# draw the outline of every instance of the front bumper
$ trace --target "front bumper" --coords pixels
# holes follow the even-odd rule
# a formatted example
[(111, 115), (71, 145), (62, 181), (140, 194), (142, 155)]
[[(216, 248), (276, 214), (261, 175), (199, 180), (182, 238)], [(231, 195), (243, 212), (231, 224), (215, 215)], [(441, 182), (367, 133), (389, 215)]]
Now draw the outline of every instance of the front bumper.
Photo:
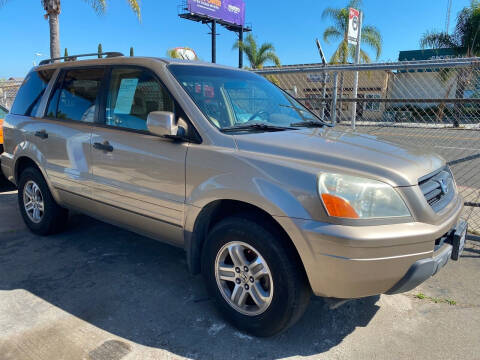
[(385, 294), (396, 294), (406, 292), (412, 290), (432, 276), (434, 276), (441, 268), (445, 266), (450, 259), (457, 260), (463, 250), (463, 245), (462, 245), (456, 241), (460, 238), (461, 233), (466, 232), (468, 224), (462, 220), (457, 223), (455, 228), (438, 240), (436, 246), (438, 249), (433, 257), (419, 260), (413, 264), (402, 279), (389, 290)]
[[(330, 224), (309, 220), (277, 218), (295, 244), (302, 261), (314, 294), (318, 296), (346, 299), (363, 297), (386, 293), (395, 289), (394, 287), (404, 278), (415, 263), (426, 259), (430, 266), (437, 264), (435, 272), (444, 265), (443, 258), (451, 256), (451, 245), (445, 244), (441, 248), (435, 249), (435, 241), (441, 238), (456, 226), (463, 207), (462, 197), (457, 197), (449, 213), (440, 224), (436, 225), (418, 222), (386, 225), (364, 226), (351, 226)], [(414, 287), (434, 273), (433, 268), (422, 267), (425, 276), (415, 275), (423, 280), (416, 284), (408, 280), (409, 285)]]

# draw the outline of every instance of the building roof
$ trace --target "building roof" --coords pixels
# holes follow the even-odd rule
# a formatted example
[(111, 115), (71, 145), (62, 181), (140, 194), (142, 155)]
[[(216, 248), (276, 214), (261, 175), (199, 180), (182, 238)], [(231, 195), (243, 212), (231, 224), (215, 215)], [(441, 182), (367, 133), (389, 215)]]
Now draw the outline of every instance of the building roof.
[(466, 53), (465, 49), (444, 48), (440, 49), (423, 49), (417, 50), (399, 51), (399, 61), (413, 61), (447, 59), (464, 57)]

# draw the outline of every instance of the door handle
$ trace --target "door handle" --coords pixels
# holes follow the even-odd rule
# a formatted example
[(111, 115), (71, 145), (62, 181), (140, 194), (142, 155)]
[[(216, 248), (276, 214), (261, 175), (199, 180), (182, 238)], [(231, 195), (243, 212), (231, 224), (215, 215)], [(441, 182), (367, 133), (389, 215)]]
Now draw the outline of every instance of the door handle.
[(44, 130), (40, 130), (42, 131), (37, 131), (35, 132), (35, 136), (38, 137), (42, 139), (47, 139), (48, 137), (48, 133)]
[(96, 142), (93, 145), (93, 146), (95, 149), (100, 150), (107, 152), (112, 152), (113, 150), (113, 146), (107, 141), (106, 141), (102, 143)]

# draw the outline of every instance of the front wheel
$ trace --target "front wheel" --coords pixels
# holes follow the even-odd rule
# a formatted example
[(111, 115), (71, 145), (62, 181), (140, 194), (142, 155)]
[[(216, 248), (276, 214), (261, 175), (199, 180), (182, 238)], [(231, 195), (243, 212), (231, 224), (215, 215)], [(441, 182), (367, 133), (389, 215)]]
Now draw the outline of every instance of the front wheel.
[(304, 312), (309, 302), (311, 291), (301, 265), (281, 236), (274, 230), (243, 217), (232, 217), (222, 221), (214, 227), (208, 236), (204, 251), (202, 271), (207, 283), (208, 290), (223, 315), (236, 327), (256, 336), (270, 336), (285, 330), (296, 322)]

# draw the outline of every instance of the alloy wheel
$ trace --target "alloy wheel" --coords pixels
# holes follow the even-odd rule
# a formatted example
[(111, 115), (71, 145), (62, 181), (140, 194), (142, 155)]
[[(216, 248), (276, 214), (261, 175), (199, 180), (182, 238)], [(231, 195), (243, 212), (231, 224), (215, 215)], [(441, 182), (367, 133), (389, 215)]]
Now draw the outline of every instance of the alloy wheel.
[(267, 263), (258, 251), (250, 245), (242, 242), (234, 241), (226, 244), (221, 248), (217, 254), (215, 265), (215, 275), (217, 283), (222, 295), (229, 305), (244, 315), (253, 316), (259, 315), (267, 310), (272, 301), (274, 289), (272, 275)]
[(40, 223), (44, 215), (45, 207), (42, 193), (38, 185), (34, 181), (30, 180), (25, 183), (23, 194), (23, 202), (26, 213), (28, 217), (32, 222), (36, 223)]

